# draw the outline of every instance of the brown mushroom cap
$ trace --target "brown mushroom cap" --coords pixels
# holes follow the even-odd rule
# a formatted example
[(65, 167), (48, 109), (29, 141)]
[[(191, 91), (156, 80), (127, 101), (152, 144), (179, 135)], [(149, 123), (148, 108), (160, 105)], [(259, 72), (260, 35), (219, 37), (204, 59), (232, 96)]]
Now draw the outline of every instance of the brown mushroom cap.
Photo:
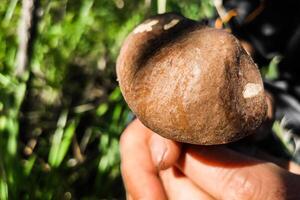
[(260, 126), (266, 116), (267, 106), (261, 77), (256, 65), (234, 36), (225, 31), (204, 26), (195, 21), (187, 19), (179, 15), (169, 13), (152, 17), (135, 28), (125, 41), (121, 49), (117, 62), (117, 75), (122, 93), (129, 106), (146, 127), (167, 138), (182, 142), (196, 144), (221, 144), (235, 141), (248, 135)]

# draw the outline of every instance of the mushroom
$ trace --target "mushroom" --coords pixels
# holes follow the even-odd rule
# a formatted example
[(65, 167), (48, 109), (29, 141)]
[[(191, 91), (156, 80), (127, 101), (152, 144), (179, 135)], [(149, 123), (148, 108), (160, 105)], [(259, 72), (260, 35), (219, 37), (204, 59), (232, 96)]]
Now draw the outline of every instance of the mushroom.
[(262, 123), (266, 117), (267, 105), (262, 80), (257, 66), (243, 48), (237, 39), (231, 34), (223, 30), (211, 28), (177, 14), (167, 13), (149, 18), (133, 30), (124, 42), (117, 60), (117, 75), (121, 91), (128, 105), (144, 125), (164, 137), (177, 141), (194, 144), (208, 145), (229, 143), (240, 139), (254, 132)]

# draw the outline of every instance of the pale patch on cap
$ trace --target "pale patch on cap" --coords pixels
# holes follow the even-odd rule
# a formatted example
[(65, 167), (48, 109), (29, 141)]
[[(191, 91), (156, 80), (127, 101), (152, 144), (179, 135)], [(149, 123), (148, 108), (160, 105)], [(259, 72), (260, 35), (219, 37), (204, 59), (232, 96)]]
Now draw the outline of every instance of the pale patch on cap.
[(248, 83), (244, 88), (243, 95), (244, 98), (251, 98), (257, 96), (263, 89), (261, 85), (259, 84), (252, 83)]
[(173, 27), (177, 24), (179, 24), (177, 23), (181, 20), (177, 19), (175, 19), (171, 20), (167, 25), (166, 23), (163, 28), (165, 30), (167, 30)]
[(141, 24), (135, 28), (133, 32), (134, 34), (139, 33), (152, 31), (152, 26), (157, 24), (159, 21), (157, 20), (152, 20), (146, 23)]

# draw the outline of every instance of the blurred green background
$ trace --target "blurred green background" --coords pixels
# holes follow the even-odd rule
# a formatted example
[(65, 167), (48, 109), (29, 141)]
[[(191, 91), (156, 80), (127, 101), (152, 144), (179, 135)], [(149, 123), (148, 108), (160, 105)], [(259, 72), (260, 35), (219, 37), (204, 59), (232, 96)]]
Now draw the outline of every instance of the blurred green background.
[[(116, 81), (115, 70), (115, 63), (122, 41), (133, 28), (145, 18), (158, 12), (175, 11), (193, 19), (199, 19), (212, 16), (214, 11), (211, 0), (146, 0), (142, 1), (132, 0), (36, 0), (1, 0), (0, 7), (1, 22), (0, 27), (0, 144), (0, 199), (124, 199), (124, 191), (120, 175), (118, 141), (121, 133), (126, 125), (133, 117), (123, 100)], [(21, 45), (23, 40), (22, 23), (26, 25), (26, 20), (22, 12), (28, 2), (33, 2), (34, 7), (29, 13), (32, 17), (29, 33), (28, 48)], [(18, 53), (25, 52), (26, 62), (23, 69), (20, 65)]]

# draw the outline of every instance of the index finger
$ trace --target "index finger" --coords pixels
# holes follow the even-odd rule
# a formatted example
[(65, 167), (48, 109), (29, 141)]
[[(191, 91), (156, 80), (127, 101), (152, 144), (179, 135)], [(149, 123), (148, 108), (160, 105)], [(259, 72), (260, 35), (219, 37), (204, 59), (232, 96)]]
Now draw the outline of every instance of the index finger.
[(125, 185), (126, 189), (130, 195), (134, 199), (166, 199), (166, 196), (158, 175), (157, 168), (153, 165), (151, 156), (150, 151), (148, 147), (148, 141), (151, 135), (151, 131), (145, 127), (137, 120), (134, 120), (128, 127), (124, 132), (121, 137), (120, 145), (121, 161), (121, 167), (122, 175)]

